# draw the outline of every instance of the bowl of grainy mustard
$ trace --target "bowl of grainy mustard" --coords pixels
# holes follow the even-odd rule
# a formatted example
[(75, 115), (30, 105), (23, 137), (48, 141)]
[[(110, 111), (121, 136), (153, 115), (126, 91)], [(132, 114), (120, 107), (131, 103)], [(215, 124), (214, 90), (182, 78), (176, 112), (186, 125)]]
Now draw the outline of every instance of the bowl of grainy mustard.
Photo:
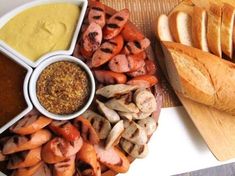
[(92, 73), (88, 66), (79, 59), (71, 56), (62, 55), (58, 55), (49, 58), (40, 64), (34, 71), (31, 77), (29, 87), (29, 92), (31, 100), (34, 105), (40, 112), (46, 116), (56, 120), (67, 120), (72, 119), (82, 114), (90, 105), (94, 97), (95, 91), (95, 81)]

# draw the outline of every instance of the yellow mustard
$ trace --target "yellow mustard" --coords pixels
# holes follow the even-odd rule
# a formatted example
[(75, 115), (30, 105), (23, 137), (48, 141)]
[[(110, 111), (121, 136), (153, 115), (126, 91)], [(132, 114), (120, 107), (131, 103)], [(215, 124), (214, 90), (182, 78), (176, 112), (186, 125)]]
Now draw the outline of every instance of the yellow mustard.
[(49, 4), (37, 6), (24, 11), (14, 17), (5, 25), (0, 29), (0, 39), (6, 42), (10, 46), (26, 57), (33, 61), (35, 61), (45, 54), (53, 51), (60, 50), (65, 50), (69, 48), (77, 23), (80, 13), (80, 9), (77, 5), (73, 4), (65, 3), (58, 3), (54, 4)]

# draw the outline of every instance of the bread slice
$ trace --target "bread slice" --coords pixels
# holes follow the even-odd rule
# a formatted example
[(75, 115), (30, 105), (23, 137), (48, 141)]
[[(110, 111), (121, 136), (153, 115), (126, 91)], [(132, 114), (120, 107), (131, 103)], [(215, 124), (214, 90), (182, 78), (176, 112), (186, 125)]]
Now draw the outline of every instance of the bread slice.
[(157, 38), (161, 41), (173, 41), (173, 38), (170, 32), (169, 23), (168, 16), (164, 14), (162, 14), (158, 17), (157, 21), (157, 25), (156, 34)]
[(219, 5), (215, 4), (211, 4), (211, 5), (208, 12), (208, 16), (207, 31), (207, 38), (209, 49), (212, 53), (220, 57), (222, 56), (221, 43), (221, 28), (221, 16), (222, 16), (221, 12), (221, 8)]
[(222, 16), (221, 33), (221, 45), (223, 53), (224, 53), (230, 58), (232, 58), (233, 54), (233, 33), (234, 21), (235, 11), (234, 7), (226, 3), (225, 3), (222, 9)]
[(214, 55), (195, 48), (186, 46), (181, 44), (170, 42), (162, 42), (162, 46), (164, 53), (166, 66), (170, 82), (176, 92), (192, 100), (215, 108), (222, 111), (235, 115), (235, 90), (234, 92), (235, 84), (235, 64), (222, 59)]
[(192, 35), (193, 43), (194, 47), (201, 49), (204, 51), (209, 52), (209, 50), (206, 35), (207, 17), (207, 15), (206, 10), (200, 7), (195, 6), (193, 9), (192, 22)]
[(182, 44), (190, 46), (193, 46), (192, 37), (192, 20), (190, 15), (186, 13), (181, 11), (177, 11), (177, 12), (172, 13), (169, 18), (170, 30), (174, 40), (175, 41)]

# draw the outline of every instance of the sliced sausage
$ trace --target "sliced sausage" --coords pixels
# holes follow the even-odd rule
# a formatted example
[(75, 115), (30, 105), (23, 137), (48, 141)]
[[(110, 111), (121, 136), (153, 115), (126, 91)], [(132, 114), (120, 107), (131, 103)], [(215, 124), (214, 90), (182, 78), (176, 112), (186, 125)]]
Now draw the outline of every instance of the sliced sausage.
[(108, 149), (105, 149), (104, 146), (100, 145), (95, 145), (95, 150), (97, 154), (98, 160), (104, 165), (110, 169), (118, 173), (124, 173), (128, 171), (130, 164), (129, 160), (127, 158), (120, 150), (115, 147), (112, 147)]
[(155, 111), (157, 106), (155, 97), (154, 96), (151, 92), (145, 89), (138, 89), (134, 94), (134, 101), (138, 108), (143, 112), (147, 113), (151, 113)]
[(138, 121), (137, 124), (138, 124), (143, 128), (144, 128), (148, 136), (152, 135), (156, 129), (157, 127), (156, 121), (151, 117), (149, 117)]
[(148, 152), (148, 148), (147, 144), (141, 145), (135, 144), (123, 138), (120, 140), (120, 144), (123, 150), (129, 154), (131, 156), (135, 158), (143, 158), (147, 156)]
[(9, 155), (2, 154), (4, 153), (2, 152), (4, 144), (11, 138), (8, 136), (6, 137), (2, 137), (0, 140), (0, 161), (4, 161), (9, 159)]
[(109, 149), (115, 142), (119, 137), (124, 130), (124, 127), (123, 120), (121, 120), (117, 123), (116, 123), (110, 132), (110, 133), (107, 138), (106, 141), (105, 149)]
[(128, 54), (137, 54), (142, 52), (147, 49), (150, 45), (150, 40), (146, 38), (143, 39), (138, 41), (139, 40), (136, 40), (132, 42), (128, 42), (125, 47), (125, 53)]
[(98, 89), (96, 92), (97, 95), (102, 95), (103, 97), (110, 98), (121, 95), (126, 94), (132, 91), (137, 89), (139, 87), (130, 85), (122, 84), (116, 84), (114, 85), (109, 85)]
[(146, 144), (147, 140), (147, 135), (144, 129), (133, 121), (129, 122), (130, 125), (126, 128), (125, 127), (125, 131), (122, 133), (122, 137), (133, 143), (140, 145), (142, 145)]
[(123, 112), (138, 113), (139, 111), (139, 110), (135, 104), (133, 103), (126, 103), (126, 98), (124, 97), (122, 97), (118, 99), (114, 98), (110, 100), (106, 103), (104, 104), (111, 109)]
[(61, 162), (54, 164), (53, 171), (53, 176), (73, 176), (73, 175), (75, 172), (75, 155), (74, 155), (72, 156), (71, 156), (65, 160)]
[(126, 75), (122, 73), (118, 73), (110, 71), (102, 70), (96, 70), (94, 71), (95, 77), (100, 83), (109, 84), (125, 84), (127, 80), (127, 79)]
[(133, 23), (129, 22), (128, 21), (121, 33), (125, 41), (130, 42), (134, 42), (135, 40), (139, 41), (145, 38), (143, 34), (139, 31)]
[(48, 130), (42, 129), (33, 134), (25, 136), (20, 136), (16, 135), (11, 137), (5, 144), (3, 147), (3, 154), (11, 154), (22, 151), (26, 150), (30, 150), (38, 147), (49, 141), (52, 135), (51, 134)]
[(100, 47), (102, 40), (102, 29), (98, 23), (93, 22), (91, 23), (90, 23), (86, 30), (84, 32), (82, 36), (82, 49), (80, 50), (82, 55), (86, 58), (91, 58), (94, 52)]
[(42, 151), (42, 157), (43, 161), (49, 164), (52, 164), (60, 162), (71, 156), (76, 154), (81, 148), (83, 144), (83, 141), (81, 137), (73, 142), (70, 142), (64, 139), (65, 138), (56, 137), (43, 146)]
[(95, 1), (96, 2), (93, 2), (90, 8), (90, 10), (88, 14), (88, 19), (89, 23), (95, 22), (96, 23), (100, 25), (102, 29), (104, 27), (105, 23), (105, 9), (103, 4), (99, 2)]
[(51, 170), (48, 168), (47, 164), (43, 163), (42, 166), (31, 176), (52, 176)]
[(144, 66), (145, 64), (145, 63), (144, 59), (146, 58), (146, 54), (145, 52), (141, 52), (141, 53), (135, 55), (131, 55), (127, 56), (123, 54), (116, 55), (115, 57), (110, 60), (109, 65), (110, 70), (113, 70), (111, 71), (122, 73), (135, 71)]
[(149, 88), (153, 86), (158, 83), (158, 79), (155, 76), (151, 75), (145, 75), (141, 76), (138, 76), (132, 79), (127, 82), (128, 85), (135, 85), (139, 87), (145, 88)]
[(100, 139), (106, 139), (108, 135), (109, 134), (111, 129), (111, 125), (109, 121), (103, 117), (96, 113), (90, 110), (87, 111), (82, 115), (89, 120), (91, 124), (94, 128), (98, 135)]
[(98, 144), (100, 139), (99, 138), (99, 137), (94, 128), (89, 121), (82, 116), (77, 117), (74, 121), (74, 124), (78, 129), (81, 133), (82, 138), (86, 141), (92, 144)]
[(40, 162), (35, 165), (30, 167), (25, 168), (21, 168), (14, 171), (12, 175), (15, 176), (31, 176), (35, 173), (36, 173), (39, 168), (42, 167), (43, 163), (44, 162)]
[(41, 115), (37, 115), (33, 114), (34, 115), (28, 115), (26, 116), (11, 127), (10, 126), (10, 131), (14, 133), (22, 135), (26, 135), (34, 133), (43, 128), (49, 124), (50, 124), (52, 120), (46, 117)]
[(58, 135), (63, 137), (67, 140), (69, 141), (73, 141), (79, 138), (80, 138), (80, 133), (77, 128), (68, 121), (53, 121), (50, 125), (50, 127), (54, 133), (55, 132)]
[(130, 13), (128, 9), (124, 9), (116, 13), (111, 17), (109, 19), (107, 22), (107, 23), (104, 29), (104, 39), (106, 39), (106, 40), (114, 38), (116, 36), (121, 32), (128, 20), (130, 15)]
[(34, 149), (26, 151), (25, 151), (12, 155), (8, 162), (7, 169), (15, 169), (29, 167), (33, 166), (37, 164), (41, 161), (41, 147), (39, 147)]
[(99, 111), (109, 120), (109, 122), (113, 124), (114, 122), (114, 124), (120, 121), (120, 118), (117, 112), (107, 107), (105, 104), (98, 100), (96, 100), (98, 107)]
[(84, 142), (83, 146), (79, 152), (77, 153), (76, 157), (77, 163), (77, 167), (81, 176), (88, 176), (87, 172), (88, 174), (89, 172), (89, 176), (96, 176), (97, 171), (98, 167), (98, 163), (95, 148), (94, 150), (94, 146), (88, 143)]
[(122, 50), (124, 43), (123, 37), (120, 35), (119, 35), (115, 37), (114, 38), (103, 43), (99, 49), (97, 50), (96, 51), (93, 56), (91, 62), (90, 67), (95, 68), (100, 66), (104, 64), (110, 60)]

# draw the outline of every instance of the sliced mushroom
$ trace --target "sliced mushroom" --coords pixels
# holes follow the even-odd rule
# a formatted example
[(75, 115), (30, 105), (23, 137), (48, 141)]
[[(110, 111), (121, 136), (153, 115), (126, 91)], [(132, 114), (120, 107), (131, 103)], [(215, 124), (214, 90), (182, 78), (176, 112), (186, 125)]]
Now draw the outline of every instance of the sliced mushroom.
[(143, 145), (146, 144), (147, 140), (147, 135), (144, 129), (133, 121), (131, 121), (129, 126), (125, 129), (122, 135), (122, 137), (134, 143), (139, 145)]
[(97, 102), (99, 111), (108, 119), (110, 123), (118, 123), (116, 122), (120, 121), (120, 118), (117, 112), (109, 108), (103, 103), (98, 100), (95, 101)]
[(132, 113), (124, 112), (118, 112), (119, 116), (124, 119), (126, 119), (130, 121), (132, 121)]
[(96, 93), (96, 94), (101, 95), (107, 98), (111, 98), (116, 96), (125, 94), (137, 89), (138, 88), (137, 86), (122, 84), (114, 84), (116, 85), (112, 85), (106, 86), (97, 90)]
[(105, 149), (109, 149), (114, 143), (118, 138), (124, 130), (124, 124), (122, 119), (121, 121), (120, 121), (114, 126), (110, 132), (109, 136), (107, 137)]
[(152, 135), (156, 129), (157, 127), (156, 121), (151, 117), (149, 117), (138, 121), (137, 123), (142, 127), (144, 128), (147, 134), (148, 135)]
[(131, 156), (135, 158), (143, 158), (147, 156), (148, 152), (148, 148), (147, 144), (141, 145), (135, 144), (123, 138), (121, 138), (120, 143), (121, 146), (123, 150), (129, 154)]
[(126, 97), (123, 97), (118, 99), (114, 98), (108, 101), (105, 105), (111, 109), (123, 112), (134, 113), (138, 113), (139, 111), (139, 110), (135, 104), (133, 103), (126, 103), (125, 98)]
[(143, 112), (147, 113), (151, 113), (155, 111), (157, 106), (155, 97), (154, 96), (151, 92), (145, 89), (139, 89), (135, 92), (134, 97), (134, 101), (139, 109)]
[(133, 120), (139, 120), (144, 119), (148, 117), (153, 113), (151, 112), (142, 112), (140, 111), (139, 113), (135, 114), (133, 114)]
[(109, 134), (111, 129), (111, 125), (109, 121), (105, 118), (98, 114), (90, 110), (87, 110), (83, 115), (83, 117), (87, 118), (96, 131), (100, 139), (105, 139), (107, 138)]

